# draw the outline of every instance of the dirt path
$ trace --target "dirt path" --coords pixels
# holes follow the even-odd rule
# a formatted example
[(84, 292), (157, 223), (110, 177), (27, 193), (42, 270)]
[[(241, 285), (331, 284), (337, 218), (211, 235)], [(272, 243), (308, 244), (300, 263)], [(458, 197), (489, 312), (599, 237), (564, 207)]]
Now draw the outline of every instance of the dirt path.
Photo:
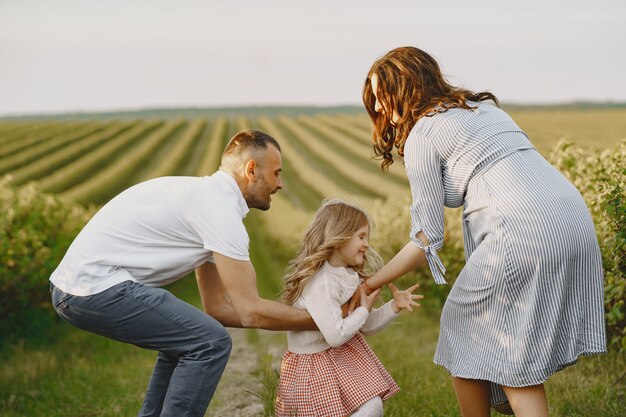
[(258, 366), (258, 360), (257, 345), (246, 341), (246, 329), (227, 329), (232, 338), (233, 346), (230, 358), (214, 397), (207, 412), (206, 417), (254, 417), (263, 415), (263, 405), (261, 401), (255, 394), (259, 394), (263, 387), (260, 379), (255, 373)]

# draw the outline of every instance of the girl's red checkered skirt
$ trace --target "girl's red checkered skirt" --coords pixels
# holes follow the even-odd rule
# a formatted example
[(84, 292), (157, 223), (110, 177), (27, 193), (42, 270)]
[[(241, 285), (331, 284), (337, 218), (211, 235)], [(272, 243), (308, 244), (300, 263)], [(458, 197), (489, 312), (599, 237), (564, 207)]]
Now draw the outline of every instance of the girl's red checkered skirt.
[(287, 351), (283, 357), (276, 401), (276, 417), (342, 417), (350, 415), (364, 403), (374, 397), (379, 396), (384, 400), (398, 393), (400, 389), (370, 348), (361, 334), (357, 334), (342, 346), (311, 354), (299, 354)]

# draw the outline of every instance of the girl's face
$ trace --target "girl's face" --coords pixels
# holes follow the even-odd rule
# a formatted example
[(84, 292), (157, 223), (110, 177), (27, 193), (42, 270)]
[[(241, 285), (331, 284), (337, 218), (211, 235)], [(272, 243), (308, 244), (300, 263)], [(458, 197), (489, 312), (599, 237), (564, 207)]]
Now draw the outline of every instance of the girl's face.
[(352, 235), (351, 239), (339, 247), (334, 249), (329, 259), (329, 263), (333, 266), (338, 267), (342, 267), (359, 266), (363, 265), (365, 258), (365, 253), (369, 246), (368, 242), (369, 236), (369, 225), (365, 225), (359, 229)]
[(373, 74), (370, 80), (372, 91), (376, 100), (375, 101), (375, 105), (374, 110), (379, 113), (383, 114), (385, 117), (389, 118), (390, 122), (393, 126), (396, 126), (400, 119), (399, 115), (395, 109), (391, 112), (391, 117), (389, 114), (388, 110), (384, 108), (384, 107), (380, 101), (377, 94), (378, 90), (378, 78), (377, 74)]

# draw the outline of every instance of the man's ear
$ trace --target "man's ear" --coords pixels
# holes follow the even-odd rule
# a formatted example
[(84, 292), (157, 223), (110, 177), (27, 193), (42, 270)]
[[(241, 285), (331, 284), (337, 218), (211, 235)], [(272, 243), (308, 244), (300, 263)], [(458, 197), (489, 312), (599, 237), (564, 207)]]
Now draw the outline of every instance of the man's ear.
[(249, 182), (254, 182), (256, 179), (256, 172), (258, 167), (257, 166), (255, 160), (249, 160), (245, 165), (245, 170), (244, 174), (246, 178)]

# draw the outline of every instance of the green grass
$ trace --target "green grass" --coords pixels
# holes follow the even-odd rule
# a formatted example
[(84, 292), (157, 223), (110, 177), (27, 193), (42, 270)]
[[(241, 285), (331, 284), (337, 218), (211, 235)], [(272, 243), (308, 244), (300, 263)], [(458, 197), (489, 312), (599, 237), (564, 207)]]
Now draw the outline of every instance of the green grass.
[(254, 371), (253, 376), (261, 382), (259, 391), (251, 394), (256, 396), (260, 401), (263, 406), (262, 417), (270, 417), (274, 416), (274, 403), (277, 391), (279, 378), (279, 372), (275, 365), (276, 361), (276, 357), (269, 352), (269, 346), (272, 342), (272, 338), (264, 337), (259, 337), (258, 332), (252, 331), (247, 334), (254, 336), (246, 340), (250, 343), (254, 343), (257, 348), (258, 356), (258, 362), (257, 367)]
[(42, 347), (31, 347), (29, 343), (19, 344), (4, 352), (0, 373), (0, 416), (47, 416), (52, 417), (77, 416), (107, 416), (136, 414), (141, 404), (143, 392), (147, 384), (156, 355), (154, 352), (147, 351), (74, 329), (63, 323), (56, 322), (53, 326), (53, 331), (59, 334), (56, 342)]

